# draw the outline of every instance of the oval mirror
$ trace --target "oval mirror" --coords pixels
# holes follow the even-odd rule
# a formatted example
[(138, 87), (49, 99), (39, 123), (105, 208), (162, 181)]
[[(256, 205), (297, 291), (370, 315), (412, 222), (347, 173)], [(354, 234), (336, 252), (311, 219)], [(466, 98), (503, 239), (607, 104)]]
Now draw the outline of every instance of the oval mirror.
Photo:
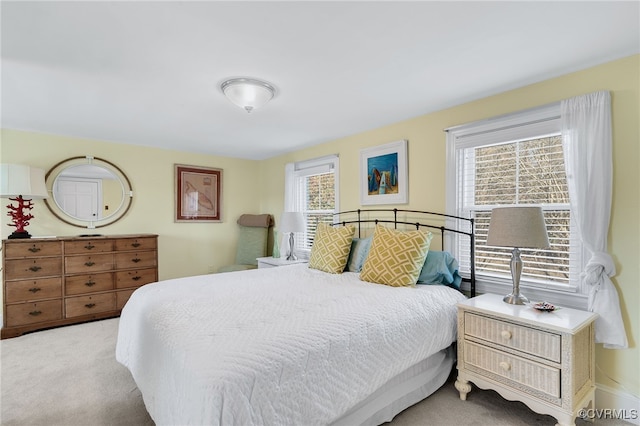
[(132, 204), (133, 193), (130, 181), (121, 169), (109, 161), (95, 157), (88, 156), (84, 157), (73, 157), (62, 161), (51, 168), (45, 177), (47, 189), (52, 196), (44, 201), (53, 214), (63, 221), (74, 226), (93, 229), (106, 226), (115, 222), (124, 216)]

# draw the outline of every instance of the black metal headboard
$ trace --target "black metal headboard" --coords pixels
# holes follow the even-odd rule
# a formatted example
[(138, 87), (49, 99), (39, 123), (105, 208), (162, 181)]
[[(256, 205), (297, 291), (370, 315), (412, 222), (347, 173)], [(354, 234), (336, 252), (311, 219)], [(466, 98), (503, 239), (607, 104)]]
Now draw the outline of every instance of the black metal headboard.
[[(366, 223), (370, 223), (375, 225), (379, 223), (390, 223), (394, 225), (394, 230), (399, 225), (415, 226), (417, 230), (421, 227), (440, 231), (441, 243), (441, 249), (444, 250), (444, 245), (445, 235), (449, 232), (468, 236), (470, 243), (470, 273), (469, 277), (462, 277), (462, 280), (469, 283), (471, 297), (475, 297), (476, 293), (475, 272), (475, 250), (474, 219), (456, 216), (442, 213), (422, 211), (397, 209), (361, 209), (339, 212), (333, 214), (333, 221), (334, 225), (338, 225), (357, 224), (357, 236), (361, 238), (362, 224)], [(455, 229), (440, 225), (440, 226), (419, 221), (411, 222), (402, 220), (398, 220), (398, 213), (403, 214), (420, 215), (424, 215), (424, 220), (436, 217), (459, 220), (468, 223), (468, 230), (464, 229)], [(368, 218), (371, 213), (377, 215), (392, 214), (392, 217), (374, 218)], [(367, 216), (363, 219), (363, 214)]]

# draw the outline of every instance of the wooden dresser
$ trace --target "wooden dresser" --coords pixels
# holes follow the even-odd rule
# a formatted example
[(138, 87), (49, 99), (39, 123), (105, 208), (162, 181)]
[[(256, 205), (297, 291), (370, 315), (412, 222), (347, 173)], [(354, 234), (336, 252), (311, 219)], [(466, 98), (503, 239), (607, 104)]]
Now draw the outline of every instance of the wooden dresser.
[(493, 389), (506, 399), (521, 401), (537, 412), (554, 416), (561, 426), (573, 425), (582, 407), (594, 408), (595, 379), (594, 374), (594, 324), (597, 314), (568, 308), (561, 308), (553, 312), (539, 312), (528, 306), (507, 304), (502, 301), (502, 295), (484, 294), (458, 304), (458, 376), (455, 386), (464, 401), (471, 390), (470, 381), (484, 389)]
[(2, 338), (14, 337), (30, 331), (92, 320), (118, 316), (122, 308), (134, 290), (141, 286), (158, 280), (157, 255), (157, 235), (151, 234), (110, 236), (42, 238), (3, 240), (2, 246), (3, 260), (3, 327), (1, 333)]

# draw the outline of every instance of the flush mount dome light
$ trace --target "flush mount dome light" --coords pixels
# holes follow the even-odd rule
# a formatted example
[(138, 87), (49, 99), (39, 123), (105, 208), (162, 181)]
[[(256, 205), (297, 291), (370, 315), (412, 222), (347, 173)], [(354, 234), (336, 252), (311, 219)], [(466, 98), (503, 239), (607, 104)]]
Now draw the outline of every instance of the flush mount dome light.
[(244, 109), (249, 113), (255, 109), (264, 105), (273, 98), (275, 91), (274, 87), (270, 84), (260, 80), (248, 78), (234, 78), (224, 81), (220, 86), (222, 91), (228, 99), (236, 105)]

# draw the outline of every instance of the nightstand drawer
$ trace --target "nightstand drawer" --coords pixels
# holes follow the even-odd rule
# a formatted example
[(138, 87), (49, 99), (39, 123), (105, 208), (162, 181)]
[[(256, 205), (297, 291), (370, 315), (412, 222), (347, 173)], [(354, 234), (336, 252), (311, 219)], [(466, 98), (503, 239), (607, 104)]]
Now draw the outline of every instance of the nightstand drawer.
[(516, 389), (525, 387), (553, 398), (557, 398), (556, 404), (560, 405), (561, 390), (560, 381), (560, 369), (541, 364), (475, 344), (471, 342), (464, 342), (464, 360), (468, 368), (474, 366), (476, 372), (491, 378), (495, 375), (508, 380), (511, 387)]
[(464, 331), (465, 335), (470, 336), (524, 352), (531, 355), (538, 356), (556, 362), (560, 362), (561, 358), (561, 339), (560, 335), (515, 324), (475, 314), (469, 312), (465, 312), (465, 326)]

